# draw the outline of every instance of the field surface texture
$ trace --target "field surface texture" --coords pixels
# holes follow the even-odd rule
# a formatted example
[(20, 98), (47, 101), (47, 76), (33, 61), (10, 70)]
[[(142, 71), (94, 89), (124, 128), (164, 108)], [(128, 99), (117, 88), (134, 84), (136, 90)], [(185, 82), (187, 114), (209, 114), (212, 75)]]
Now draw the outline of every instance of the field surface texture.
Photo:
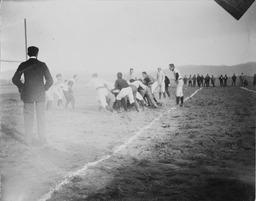
[[(222, 201), (255, 201), (255, 144), (256, 94), (238, 87), (213, 87), (200, 89), (192, 98), (187, 100), (182, 108), (175, 107), (174, 98), (174, 88), (172, 88), (172, 95), (171, 99), (162, 100), (163, 106), (157, 109), (146, 108), (143, 112), (139, 113), (132, 111), (115, 114), (97, 111), (97, 101), (93, 98), (96, 92), (89, 89), (83, 90), (78, 86), (76, 90), (77, 100), (77, 111), (65, 110), (56, 107), (47, 112), (48, 145), (27, 147), (23, 142), (23, 131), (22, 104), (15, 93), (1, 95), (1, 104), (0, 167), (0, 173), (3, 177), (2, 182), (3, 201), (23, 201), (41, 200), (60, 201), (71, 200), (75, 201), (90, 200), (161, 200), (184, 201), (199, 200)], [(89, 163), (94, 161), (100, 161), (88, 167), (82, 174), (69, 177), (68, 181), (56, 191), (56, 184), (60, 183), (66, 175), (79, 170)], [(191, 96), (198, 88), (184, 88), (185, 97)], [(121, 145), (138, 134), (130, 143), (117, 150)], [(110, 156), (104, 160), (99, 160), (105, 156)], [(256, 91), (254, 86), (249, 89)], [(48, 194), (51, 188), (53, 193)]]

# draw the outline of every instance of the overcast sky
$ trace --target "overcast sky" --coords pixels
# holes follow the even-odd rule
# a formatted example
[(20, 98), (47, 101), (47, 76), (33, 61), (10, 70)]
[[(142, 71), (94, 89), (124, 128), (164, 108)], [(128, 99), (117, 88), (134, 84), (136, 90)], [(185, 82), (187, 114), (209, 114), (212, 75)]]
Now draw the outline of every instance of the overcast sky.
[[(25, 61), (24, 22), (25, 17), (27, 21), (28, 46), (33, 45), (40, 47), (39, 60), (45, 61), (49, 68), (55, 71), (70, 70), (74, 71), (105, 72), (109, 70), (115, 72), (120, 71), (126, 73), (131, 66), (138, 71), (153, 69), (158, 67), (167, 68), (169, 63), (175, 63), (176, 65), (197, 64), (220, 65), (232, 65), (256, 60), (256, 7), (255, 2), (240, 20), (238, 21), (212, 0), (198, 0), (188, 1), (184, 0), (168, 1), (81, 1), (76, 0), (64, 1), (2, 1), (1, 8), (1, 59)], [(16, 69), (19, 63), (9, 63), (1, 62), (2, 71), (10, 69)]]

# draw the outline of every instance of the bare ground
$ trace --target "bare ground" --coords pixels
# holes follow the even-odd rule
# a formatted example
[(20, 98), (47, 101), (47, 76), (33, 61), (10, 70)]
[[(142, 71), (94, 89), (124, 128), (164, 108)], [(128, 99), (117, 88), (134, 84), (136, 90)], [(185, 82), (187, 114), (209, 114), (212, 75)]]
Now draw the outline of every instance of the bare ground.
[[(108, 112), (99, 113), (95, 89), (85, 88), (83, 84), (78, 84), (75, 89), (76, 103), (76, 112), (70, 109), (66, 111), (60, 108), (54, 108), (46, 113), (47, 119), (47, 138), (49, 142), (47, 146), (40, 146), (35, 143), (32, 147), (27, 147), (23, 142), (23, 125), (22, 104), (17, 93), (4, 93), (0, 95), (1, 106), (0, 159), (0, 173), (2, 176), (2, 201), (29, 201), (35, 200), (48, 191), (50, 187), (63, 178), (68, 173), (79, 169), (89, 162), (97, 161), (101, 157), (112, 153), (115, 147), (121, 144), (132, 136), (142, 127), (146, 125), (165, 110), (164, 107), (154, 110), (146, 108), (145, 111), (139, 114), (135, 111), (119, 114), (112, 114)], [(6, 88), (5, 92), (16, 90), (12, 88), (10, 90)]]
[(62, 190), (54, 193), (50, 201), (65, 200), (136, 200), (149, 200), (196, 201), (201, 200), (224, 201), (255, 201), (255, 146), (256, 94), (245, 91), (237, 87), (227, 87), (225, 88), (204, 88), (193, 98), (185, 103), (185, 107), (176, 109), (166, 114), (150, 128), (145, 131), (134, 143), (109, 159), (89, 169), (86, 175), (74, 177), (71, 183), (65, 185)]

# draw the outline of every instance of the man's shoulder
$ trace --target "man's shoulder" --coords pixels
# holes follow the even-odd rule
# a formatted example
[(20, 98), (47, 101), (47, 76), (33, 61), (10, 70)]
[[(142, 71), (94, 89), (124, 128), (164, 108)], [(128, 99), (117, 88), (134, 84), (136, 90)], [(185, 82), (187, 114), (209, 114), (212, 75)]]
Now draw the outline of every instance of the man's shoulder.
[(35, 63), (37, 63), (39, 65), (47, 67), (46, 63), (39, 60), (36, 60)]
[(35, 59), (30, 59), (26, 61), (25, 61), (20, 64), (20, 66), (24, 66), (37, 65), (45, 66), (47, 65), (43, 62), (39, 60)]

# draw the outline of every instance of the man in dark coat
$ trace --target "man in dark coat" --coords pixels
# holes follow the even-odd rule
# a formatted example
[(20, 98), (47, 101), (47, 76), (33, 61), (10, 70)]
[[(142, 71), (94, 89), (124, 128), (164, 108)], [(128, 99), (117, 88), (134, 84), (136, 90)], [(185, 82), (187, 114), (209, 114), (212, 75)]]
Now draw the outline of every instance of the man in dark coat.
[(211, 83), (214, 88), (215, 86), (215, 78), (213, 74), (211, 78)]
[(206, 87), (209, 87), (210, 81), (210, 76), (207, 74), (205, 78), (205, 81)]
[(220, 87), (223, 87), (223, 78), (222, 74), (219, 78), (220, 83)]
[(191, 86), (195, 87), (196, 86), (196, 82), (197, 78), (195, 74), (192, 78), (193, 82), (193, 85)]
[[(34, 110), (36, 110), (37, 126), (37, 132), (39, 139), (41, 143), (45, 143), (46, 139), (45, 130), (45, 98), (46, 94), (44, 93), (53, 85), (53, 80), (49, 70), (46, 64), (38, 60), (37, 58), (39, 50), (37, 47), (32, 46), (28, 48), (27, 54), (30, 58), (26, 61), (20, 64), (11, 81), (17, 86), (19, 91), (21, 95), (21, 98), (24, 103), (24, 112), (25, 134), (25, 141), (27, 145), (30, 145), (31, 143), (33, 132), (33, 128)], [(20, 81), (23, 74), (24, 76), (24, 83)]]
[(227, 86), (227, 82), (228, 78), (226, 74), (225, 75), (223, 79), (224, 83), (224, 86)]
[(237, 78), (235, 74), (235, 72), (232, 77), (232, 86), (236, 86), (236, 78)]
[(199, 88), (201, 85), (201, 78), (199, 74), (197, 76), (197, 84)]

